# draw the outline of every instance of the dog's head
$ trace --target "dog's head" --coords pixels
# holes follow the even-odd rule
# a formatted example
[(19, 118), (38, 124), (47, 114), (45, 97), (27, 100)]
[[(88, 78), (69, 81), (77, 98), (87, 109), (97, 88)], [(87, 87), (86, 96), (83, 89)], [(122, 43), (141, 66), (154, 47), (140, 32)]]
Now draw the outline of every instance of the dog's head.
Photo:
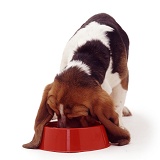
[(58, 121), (59, 127), (66, 127), (67, 124), (66, 124), (68, 120), (73, 119), (77, 117), (89, 116), (90, 115), (96, 119), (97, 117), (97, 112), (101, 112), (103, 108), (106, 110), (106, 114), (108, 114), (108, 120), (113, 110), (113, 104), (109, 97), (109, 95), (104, 91), (102, 89), (98, 82), (91, 78), (86, 76), (85, 73), (81, 72), (75, 67), (76, 68), (71, 68), (67, 70), (56, 76), (51, 88), (49, 92), (48, 93), (47, 103), (53, 111), (57, 114), (59, 122)]
[(93, 101), (96, 99), (97, 95), (94, 94), (99, 87), (98, 83), (92, 80), (86, 79), (86, 76), (82, 73), (77, 70), (77, 68), (71, 68), (56, 76), (51, 88), (48, 94), (47, 104), (51, 107), (50, 108), (54, 110), (58, 117), (59, 123), (58, 123), (60, 127), (66, 127), (66, 121), (77, 117), (88, 116), (89, 113), (90, 115), (90, 109), (92, 106)]

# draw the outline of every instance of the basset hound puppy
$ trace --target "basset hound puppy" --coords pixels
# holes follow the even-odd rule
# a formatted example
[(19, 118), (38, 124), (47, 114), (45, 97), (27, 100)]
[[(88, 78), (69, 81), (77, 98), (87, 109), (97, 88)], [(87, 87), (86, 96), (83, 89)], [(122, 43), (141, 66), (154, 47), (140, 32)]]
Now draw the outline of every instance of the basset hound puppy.
[(55, 113), (58, 118), (58, 127), (86, 127), (92, 125), (97, 121), (99, 121), (105, 126), (110, 142), (119, 145), (127, 145), (130, 141), (130, 134), (123, 126), (121, 119), (123, 115), (127, 116), (131, 115), (130, 111), (124, 106), (128, 85), (128, 81), (129, 75), (127, 66), (129, 46), (129, 40), (127, 34), (115, 20), (109, 15), (104, 13), (100, 13), (91, 17), (78, 29), (68, 42), (64, 50), (61, 64), (60, 71), (56, 76), (53, 82), (45, 87), (41, 103), (35, 121), (35, 127), (34, 125), (35, 133), (31, 142), (23, 145), (26, 148), (38, 148), (41, 141), (43, 129), (46, 123), (48, 123), (52, 118)]

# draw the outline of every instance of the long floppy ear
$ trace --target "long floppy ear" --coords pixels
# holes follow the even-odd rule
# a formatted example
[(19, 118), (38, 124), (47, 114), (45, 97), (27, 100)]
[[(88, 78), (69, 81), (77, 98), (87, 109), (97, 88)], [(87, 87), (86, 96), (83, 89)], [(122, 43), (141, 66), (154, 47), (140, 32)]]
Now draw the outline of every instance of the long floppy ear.
[(105, 127), (109, 138), (110, 142), (115, 143), (117, 143), (119, 145), (125, 145), (129, 143), (130, 141), (130, 135), (128, 131), (119, 127), (119, 124), (118, 115), (115, 111), (114, 109), (114, 105), (112, 100), (108, 94), (104, 91), (102, 90), (101, 94), (100, 94), (98, 99), (94, 105), (94, 109), (93, 107), (94, 113)]
[(51, 109), (55, 112), (57, 116), (61, 114), (60, 113), (57, 107), (56, 100), (54, 96), (53, 95), (49, 95), (47, 99), (47, 102), (46, 102)]
[(51, 111), (51, 108), (47, 105), (46, 100), (47, 102), (48, 93), (52, 86), (52, 84), (50, 84), (45, 87), (41, 103), (35, 120), (35, 124), (34, 127), (35, 133), (31, 142), (28, 143), (23, 145), (24, 148), (32, 149), (37, 148), (40, 144), (42, 136), (43, 129), (46, 123), (50, 121), (53, 116), (54, 113), (52, 109)]
[(70, 109), (70, 111), (67, 115), (67, 117), (71, 119), (72, 118), (84, 116), (88, 116), (89, 109), (85, 106), (83, 105), (75, 105), (75, 107), (74, 105), (72, 109)]

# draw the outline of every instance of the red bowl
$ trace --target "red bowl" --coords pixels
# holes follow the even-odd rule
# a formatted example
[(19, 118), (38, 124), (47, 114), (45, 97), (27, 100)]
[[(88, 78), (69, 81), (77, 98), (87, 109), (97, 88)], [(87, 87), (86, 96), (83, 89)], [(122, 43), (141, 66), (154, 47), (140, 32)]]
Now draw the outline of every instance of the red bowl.
[(50, 122), (44, 127), (43, 134), (41, 144), (40, 143), (39, 149), (48, 151), (63, 152), (77, 152), (88, 151), (97, 150), (109, 147), (109, 141), (107, 136), (106, 131), (103, 125), (99, 124), (98, 124), (95, 126), (83, 128), (57, 128), (57, 122)]

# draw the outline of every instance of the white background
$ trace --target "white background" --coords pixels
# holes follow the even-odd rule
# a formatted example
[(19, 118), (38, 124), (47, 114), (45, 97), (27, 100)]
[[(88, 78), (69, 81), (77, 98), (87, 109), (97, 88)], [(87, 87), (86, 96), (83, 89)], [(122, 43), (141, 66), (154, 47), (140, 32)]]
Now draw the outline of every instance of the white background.
[[(32, 160), (41, 160), (62, 159), (69, 160), (73, 159), (77, 160), (82, 159), (92, 160), (103, 159), (132, 159), (136, 160), (151, 159), (157, 155), (156, 159), (160, 159), (160, 151), (159, 147), (160, 141), (160, 132), (159, 95), (160, 83), (159, 73), (160, 63), (159, 59), (160, 51), (160, 22), (160, 12), (158, 0), (136, 0), (132, 1), (126, 0), (81, 0), (77, 1), (73, 0), (60, 0), (56, 1), (52, 0), (18, 0), (0, 0), (0, 159)], [(79, 153), (57, 153), (38, 150), (28, 150), (21, 147), (21, 145), (28, 142), (32, 139), (33, 133), (34, 120), (37, 113), (45, 85), (53, 81), (54, 77), (58, 71), (63, 50), (68, 40), (83, 23), (91, 16), (101, 12), (105, 12), (113, 16), (128, 34), (130, 39), (130, 50), (129, 61), (130, 81), (126, 104), (132, 112), (133, 116), (124, 119), (124, 123), (126, 127), (130, 131), (132, 139), (130, 144), (122, 147), (112, 146), (106, 149), (96, 151)]]

